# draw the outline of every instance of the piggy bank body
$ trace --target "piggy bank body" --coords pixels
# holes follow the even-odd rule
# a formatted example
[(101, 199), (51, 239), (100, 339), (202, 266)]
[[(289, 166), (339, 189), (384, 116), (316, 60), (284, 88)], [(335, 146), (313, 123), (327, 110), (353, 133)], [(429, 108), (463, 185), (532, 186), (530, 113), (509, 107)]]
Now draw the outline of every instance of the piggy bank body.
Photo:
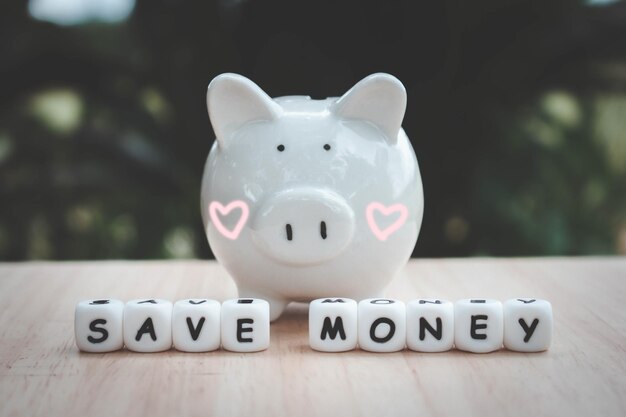
[(272, 320), (279, 317), (289, 302), (336, 296), (358, 299), (382, 296), (385, 287), (409, 258), (417, 239), (423, 214), (423, 196), (421, 179), (414, 151), (401, 125), (406, 105), (406, 91), (398, 79), (386, 74), (374, 74), (361, 81), (340, 98), (313, 100), (306, 96), (292, 96), (273, 99), (247, 78), (234, 74), (221, 74), (210, 83), (207, 96), (209, 114), (216, 137), (206, 163), (202, 184), (201, 209), (208, 241), (216, 257), (232, 276), (237, 284), (240, 297), (255, 297), (269, 300)]

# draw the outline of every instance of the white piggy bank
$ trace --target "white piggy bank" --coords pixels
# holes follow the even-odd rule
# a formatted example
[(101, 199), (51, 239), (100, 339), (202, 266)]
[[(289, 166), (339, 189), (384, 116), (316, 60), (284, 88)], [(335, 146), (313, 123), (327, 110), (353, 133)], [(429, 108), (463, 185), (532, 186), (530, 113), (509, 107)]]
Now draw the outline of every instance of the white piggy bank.
[(290, 96), (273, 99), (246, 77), (234, 74), (223, 74), (215, 78), (208, 87), (207, 102), (210, 119), (217, 138), (207, 159), (202, 183), (201, 210), (209, 243), (216, 257), (232, 276), (237, 284), (240, 297), (261, 298), (270, 301), (272, 321), (278, 318), (290, 301), (307, 301), (322, 297), (339, 296), (359, 299), (382, 296), (384, 288), (409, 258), (417, 239), (423, 215), (423, 190), (417, 161), (411, 145), (401, 126), (406, 106), (406, 92), (401, 82), (391, 75), (380, 73), (364, 78), (340, 98), (313, 100), (306, 96)]

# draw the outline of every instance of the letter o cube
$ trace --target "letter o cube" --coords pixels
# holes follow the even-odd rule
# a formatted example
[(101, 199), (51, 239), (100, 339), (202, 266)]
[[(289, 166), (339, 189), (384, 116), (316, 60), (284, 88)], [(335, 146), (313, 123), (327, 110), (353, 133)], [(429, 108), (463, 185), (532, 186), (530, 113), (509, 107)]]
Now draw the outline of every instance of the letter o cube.
[(215, 350), (220, 347), (221, 331), (220, 327), (221, 323), (220, 317), (221, 305), (218, 301), (207, 299), (187, 299), (178, 301), (174, 304), (172, 316), (172, 335), (174, 348), (180, 351), (191, 352), (206, 352)]
[(327, 352), (341, 352), (355, 349), (357, 345), (358, 334), (357, 321), (357, 304), (355, 300), (344, 298), (321, 298), (311, 302), (309, 308), (309, 342), (312, 349)]
[(358, 304), (358, 342), (361, 349), (373, 352), (394, 352), (404, 349), (406, 338), (406, 310), (403, 301), (381, 298), (361, 300)]
[(454, 304), (449, 301), (437, 299), (420, 299), (408, 302), (406, 306), (407, 314), (407, 347), (412, 350), (423, 352), (440, 352), (447, 351), (453, 348), (454, 342)]
[(128, 302), (124, 309), (124, 342), (127, 348), (132, 351), (144, 353), (165, 351), (170, 349), (172, 345), (172, 302), (160, 299), (136, 299)]
[(553, 316), (551, 304), (545, 300), (529, 298), (517, 298), (509, 300), (504, 303), (504, 344), (507, 349), (522, 352), (537, 352), (546, 350), (550, 347), (553, 329)]
[(269, 347), (270, 341), (270, 312), (269, 304), (266, 300), (251, 298), (241, 298), (224, 301), (222, 305), (221, 316), (221, 331), (222, 345), (224, 349), (235, 352), (253, 352), (265, 350)]
[(81, 351), (97, 353), (116, 351), (123, 347), (123, 316), (124, 304), (122, 301), (110, 299), (100, 299), (96, 300), (88, 300), (79, 302), (75, 309), (75, 338), (77, 346)]
[(464, 299), (456, 302), (455, 307), (455, 344), (457, 349), (477, 353), (485, 353), (498, 350), (502, 347), (503, 339), (503, 313), (502, 304), (499, 300), (485, 299)]

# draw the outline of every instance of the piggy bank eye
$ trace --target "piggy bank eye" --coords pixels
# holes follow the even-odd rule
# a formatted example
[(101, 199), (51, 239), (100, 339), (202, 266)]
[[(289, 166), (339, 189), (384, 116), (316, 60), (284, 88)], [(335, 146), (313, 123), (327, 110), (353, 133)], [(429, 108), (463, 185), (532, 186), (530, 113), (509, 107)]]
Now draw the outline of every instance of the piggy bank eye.
[(329, 151), (331, 148), (332, 147), (328, 144), (326, 144), (322, 147), (327, 151)]
[(277, 146), (277, 150), (280, 152), (283, 152), (285, 150), (285, 146), (281, 144)]

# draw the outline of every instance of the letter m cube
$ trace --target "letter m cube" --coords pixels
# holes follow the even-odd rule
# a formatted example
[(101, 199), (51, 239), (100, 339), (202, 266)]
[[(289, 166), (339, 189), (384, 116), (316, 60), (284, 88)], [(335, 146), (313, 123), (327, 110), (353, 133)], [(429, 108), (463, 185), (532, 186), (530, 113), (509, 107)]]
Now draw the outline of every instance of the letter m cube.
[(355, 300), (344, 298), (323, 298), (312, 301), (309, 308), (309, 340), (311, 348), (315, 350), (327, 352), (339, 352), (352, 350), (356, 348), (357, 342), (357, 304)]

